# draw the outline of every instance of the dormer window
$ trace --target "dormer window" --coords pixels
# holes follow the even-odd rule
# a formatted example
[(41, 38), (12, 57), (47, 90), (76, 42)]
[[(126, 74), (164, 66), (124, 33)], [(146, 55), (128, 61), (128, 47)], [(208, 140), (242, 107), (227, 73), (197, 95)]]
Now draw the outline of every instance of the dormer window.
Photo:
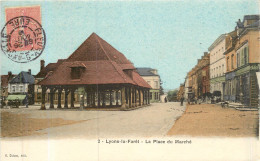
[(71, 79), (80, 79), (81, 75), (81, 68), (79, 67), (72, 67), (71, 70)]
[(122, 71), (126, 72), (124, 73), (127, 75), (132, 79), (133, 79), (133, 69), (126, 69)]
[(76, 79), (80, 79), (82, 74), (84, 71), (86, 67), (83, 63), (75, 62), (69, 66), (71, 69), (71, 79), (75, 80)]

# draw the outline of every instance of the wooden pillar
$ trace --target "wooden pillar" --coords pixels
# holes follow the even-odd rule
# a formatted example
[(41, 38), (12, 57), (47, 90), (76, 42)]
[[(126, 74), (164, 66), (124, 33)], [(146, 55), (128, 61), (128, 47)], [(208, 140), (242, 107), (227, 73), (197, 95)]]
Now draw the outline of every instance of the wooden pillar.
[(120, 105), (119, 104), (118, 100), (119, 98), (118, 90), (116, 90), (116, 106)]
[(91, 91), (89, 92), (90, 98), (90, 107), (94, 107), (93, 102), (93, 91)]
[[(87, 103), (86, 101), (86, 106), (89, 107), (90, 98), (89, 97), (89, 90), (88, 92), (87, 87), (84, 87), (84, 92), (85, 90), (87, 101), (86, 99)], [(83, 107), (84, 107), (84, 106), (83, 105)]]
[(100, 107), (101, 97), (101, 93), (98, 89), (97, 94), (98, 94), (97, 97), (98, 95), (98, 100), (97, 104), (99, 104), (96, 106)]
[(126, 86), (124, 89), (126, 101), (126, 104), (128, 104), (128, 91)]
[(143, 104), (143, 90), (140, 90), (140, 95), (141, 93), (140, 97), (141, 95), (140, 99), (141, 101), (141, 107)]
[(54, 109), (54, 91), (55, 91), (53, 87), (51, 87), (50, 90), (50, 109)]
[(112, 106), (112, 90), (109, 90), (109, 96), (110, 102), (110, 106)]
[(132, 89), (133, 88), (129, 87), (129, 108), (133, 107), (132, 106)]
[(106, 105), (106, 95), (105, 97), (106, 94), (104, 90), (102, 93), (102, 107), (105, 107)]
[(132, 107), (135, 107), (135, 88), (133, 88), (132, 91)]
[(141, 103), (141, 91), (142, 90), (138, 89), (138, 95), (139, 101), (138, 99), (139, 105), (139, 106), (143, 105)]
[(135, 88), (132, 88), (132, 107), (135, 107)]
[(82, 93), (82, 96), (80, 98), (80, 109), (83, 110), (84, 106), (84, 93)]
[(87, 107), (90, 107), (90, 95), (89, 91), (86, 92), (87, 96)]
[(89, 98), (88, 108), (89, 107), (93, 106), (92, 105), (92, 98), (91, 93), (92, 92), (88, 91), (87, 95)]
[(148, 104), (150, 104), (150, 90), (147, 90), (148, 94)]
[(145, 104), (145, 93), (143, 89), (142, 90), (143, 100), (143, 104)]
[(44, 110), (46, 110), (45, 103), (45, 97), (47, 88), (44, 86), (42, 86), (42, 101), (41, 108), (39, 109)]
[(138, 105), (137, 98), (138, 97), (137, 94), (137, 89), (135, 87), (135, 107), (139, 106)]
[(96, 107), (95, 102), (95, 92), (93, 90), (92, 95), (92, 107)]
[(65, 89), (65, 97), (64, 108), (68, 108), (68, 99), (69, 89)]
[(121, 109), (124, 110), (126, 109), (126, 97), (125, 92), (125, 88), (124, 86), (121, 90)]
[(58, 90), (58, 103), (57, 108), (61, 108), (61, 98), (62, 90), (64, 89), (60, 88)]
[(145, 94), (145, 103), (147, 106), (148, 102), (147, 90), (144, 90)]
[[(71, 106), (69, 107), (73, 108), (74, 106), (74, 97), (75, 89), (73, 87), (71, 90)], [(83, 96), (83, 101), (84, 99), (84, 94)], [(83, 106), (84, 108), (84, 105)]]

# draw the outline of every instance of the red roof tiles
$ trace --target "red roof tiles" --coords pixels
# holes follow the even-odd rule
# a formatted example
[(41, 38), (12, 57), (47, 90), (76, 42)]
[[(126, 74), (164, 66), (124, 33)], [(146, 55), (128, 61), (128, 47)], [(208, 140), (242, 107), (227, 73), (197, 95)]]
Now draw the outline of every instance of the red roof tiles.
[[(133, 65), (126, 57), (97, 35), (94, 32), (88, 39), (83, 42), (80, 46), (71, 56), (56, 67), (50, 75), (38, 83), (41, 85), (67, 85), (102, 84), (130, 84), (140, 86), (140, 87), (151, 88), (149, 84), (135, 71), (135, 67)], [(80, 67), (84, 69), (79, 79), (71, 79), (71, 67)], [(123, 70), (132, 70), (132, 78)]]
[(60, 59), (56, 62), (58, 63), (50, 63), (39, 72), (35, 77), (36, 78), (42, 78), (46, 77), (46, 76), (50, 71), (54, 71), (57, 67), (58, 66), (66, 59)]

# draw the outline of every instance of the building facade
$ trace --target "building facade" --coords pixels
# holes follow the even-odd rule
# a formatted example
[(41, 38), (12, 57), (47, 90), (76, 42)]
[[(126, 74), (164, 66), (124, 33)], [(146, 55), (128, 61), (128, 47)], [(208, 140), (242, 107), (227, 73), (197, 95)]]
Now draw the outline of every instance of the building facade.
[(151, 87), (149, 95), (150, 101), (151, 103), (156, 102), (160, 102), (161, 99), (160, 94), (160, 88), (161, 84), (160, 77), (157, 70), (156, 69), (148, 68), (136, 68), (138, 73), (139, 73), (139, 74)]
[(25, 104), (25, 100), (26, 98), (29, 104), (34, 104), (34, 78), (31, 74), (31, 70), (29, 68), (28, 72), (23, 71), (21, 72), (10, 81), (9, 80), (8, 87), (8, 95), (7, 99), (8, 101), (12, 101), (16, 99), (19, 99), (20, 103)]
[(185, 86), (184, 84), (180, 84), (180, 85), (177, 95), (177, 100), (180, 101), (181, 101), (181, 98), (184, 98)]
[(193, 93), (194, 97), (198, 99), (206, 96), (206, 94), (210, 92), (210, 74), (209, 70), (210, 56), (206, 51), (203, 56), (202, 55), (200, 60), (199, 58), (196, 65), (188, 74), (188, 93)]
[(189, 85), (189, 81), (188, 76), (186, 76), (184, 86), (184, 100), (186, 101), (188, 99)]
[(227, 68), (226, 72), (225, 89), (225, 94), (224, 99), (228, 101), (238, 102), (247, 106), (252, 107), (258, 107), (258, 96), (259, 90), (256, 76), (256, 72), (259, 72), (260, 64), (260, 44), (259, 37), (260, 33), (259, 22), (259, 15), (249, 15), (244, 17), (243, 23), (239, 20), (235, 29), (236, 35), (227, 49), (225, 53), (226, 64)]
[(226, 49), (226, 39), (227, 35), (225, 34), (221, 34), (208, 49), (210, 53), (210, 92), (212, 93), (215, 91), (220, 91), (221, 93), (221, 97), (222, 101), (224, 97), (223, 90), (224, 86), (222, 85), (225, 83), (225, 79), (226, 65), (225, 57), (224, 53)]
[(9, 81), (10, 81), (17, 75), (12, 74), (12, 73), (10, 70), (7, 75), (1, 75), (1, 83), (0, 87), (1, 93), (1, 105), (4, 106), (5, 104), (6, 99), (8, 96), (8, 85)]

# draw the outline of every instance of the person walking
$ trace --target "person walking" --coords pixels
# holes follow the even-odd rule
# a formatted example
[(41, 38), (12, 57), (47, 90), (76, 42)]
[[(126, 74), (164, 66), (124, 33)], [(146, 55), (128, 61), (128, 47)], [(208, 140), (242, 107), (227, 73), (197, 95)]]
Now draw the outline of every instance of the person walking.
[(181, 106), (183, 106), (184, 97), (181, 97)]

